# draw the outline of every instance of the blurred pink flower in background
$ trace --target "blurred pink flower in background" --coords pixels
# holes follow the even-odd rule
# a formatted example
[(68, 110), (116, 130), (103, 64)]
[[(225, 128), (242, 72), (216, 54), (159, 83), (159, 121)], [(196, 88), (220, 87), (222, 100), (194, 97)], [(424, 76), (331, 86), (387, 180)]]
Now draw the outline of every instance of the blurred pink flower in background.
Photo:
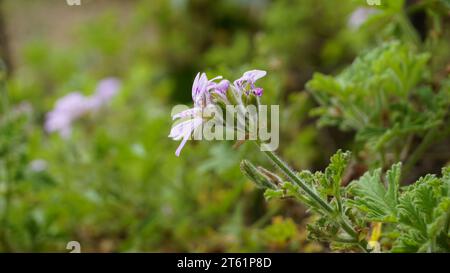
[(46, 170), (48, 166), (48, 164), (46, 160), (42, 159), (36, 159), (30, 162), (30, 169), (34, 172), (42, 172)]
[(71, 131), (71, 127), (73, 122), (82, 116), (98, 110), (112, 99), (118, 91), (120, 87), (120, 81), (114, 78), (106, 78), (97, 84), (96, 92), (91, 96), (85, 96), (79, 92), (72, 92), (63, 97), (58, 99), (53, 110), (47, 113), (44, 127), (47, 132), (57, 132), (64, 138), (70, 137)]
[(91, 100), (91, 106), (93, 110), (97, 110), (101, 107), (109, 102), (117, 93), (120, 87), (120, 82), (118, 79), (114, 78), (107, 78), (103, 80), (98, 83), (95, 94), (90, 98)]
[(357, 8), (350, 16), (348, 22), (348, 26), (353, 29), (357, 29), (358, 28), (367, 21), (368, 18), (372, 15), (378, 12), (378, 10), (374, 8)]

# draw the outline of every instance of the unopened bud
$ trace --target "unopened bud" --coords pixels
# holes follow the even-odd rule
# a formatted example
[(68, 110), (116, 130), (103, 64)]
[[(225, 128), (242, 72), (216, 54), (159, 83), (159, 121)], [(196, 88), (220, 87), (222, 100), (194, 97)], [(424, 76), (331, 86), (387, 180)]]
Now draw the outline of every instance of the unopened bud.
[(272, 172), (260, 166), (257, 166), (258, 170), (265, 175), (271, 180), (272, 184), (279, 185), (283, 184), (283, 181), (279, 176)]
[(232, 106), (233, 105), (237, 105), (242, 103), (242, 102), (239, 91), (235, 88), (232, 86), (230, 86), (230, 87), (226, 93), (226, 97)]
[(241, 170), (243, 173), (245, 175), (251, 180), (255, 183), (258, 188), (266, 189), (268, 188), (272, 189), (276, 189), (276, 187), (273, 183), (272, 180), (257, 168), (250, 162), (246, 160), (243, 160), (240, 165)]

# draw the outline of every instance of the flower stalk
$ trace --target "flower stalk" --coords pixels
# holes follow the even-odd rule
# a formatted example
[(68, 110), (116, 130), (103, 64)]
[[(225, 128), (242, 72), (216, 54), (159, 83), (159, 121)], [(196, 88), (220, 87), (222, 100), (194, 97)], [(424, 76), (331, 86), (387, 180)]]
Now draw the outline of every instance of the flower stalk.
[[(358, 234), (351, 225), (343, 214), (342, 212), (337, 212), (324, 200), (309, 186), (299, 177), (295, 173), (287, 164), (272, 151), (264, 151), (265, 154), (291, 181), (297, 185), (304, 191), (306, 195), (317, 203), (324, 211), (326, 213), (332, 217), (338, 217), (338, 222), (340, 226), (354, 241), (364, 252), (369, 252), (367, 246), (367, 242), (359, 240)], [(264, 145), (263, 143), (257, 142), (258, 146)]]

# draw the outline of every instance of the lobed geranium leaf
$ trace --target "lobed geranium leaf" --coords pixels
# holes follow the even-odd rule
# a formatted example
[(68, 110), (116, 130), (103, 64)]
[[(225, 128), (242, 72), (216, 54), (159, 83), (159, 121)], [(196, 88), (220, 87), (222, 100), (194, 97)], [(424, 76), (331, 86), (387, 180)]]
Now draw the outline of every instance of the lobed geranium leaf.
[(350, 194), (354, 196), (354, 200), (348, 200), (348, 204), (364, 212), (368, 221), (387, 222), (397, 222), (398, 191), (400, 180), (401, 164), (399, 163), (392, 166), (392, 167), (387, 173), (385, 179), (387, 183), (387, 187), (384, 186), (381, 175), (381, 169), (365, 173), (359, 180), (352, 182), (348, 187)]

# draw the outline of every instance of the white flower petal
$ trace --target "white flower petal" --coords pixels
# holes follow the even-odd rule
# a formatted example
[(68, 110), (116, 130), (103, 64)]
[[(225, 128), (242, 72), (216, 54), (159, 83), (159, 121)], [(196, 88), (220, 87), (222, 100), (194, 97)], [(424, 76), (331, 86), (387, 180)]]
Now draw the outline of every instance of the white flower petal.
[(194, 108), (188, 109), (176, 114), (172, 116), (173, 121), (174, 120), (178, 118), (192, 117), (201, 112), (201, 108), (195, 107)]
[(201, 118), (196, 118), (180, 123), (173, 127), (169, 136), (175, 140), (179, 140), (182, 139), (182, 141), (176, 151), (176, 155), (179, 156), (181, 150), (184, 146), (189, 138), (196, 129), (203, 123), (203, 119)]
[(266, 76), (267, 72), (262, 70), (251, 70), (249, 71), (248, 71), (243, 74), (243, 78), (247, 79), (249, 81), (254, 83), (255, 82), (259, 79), (265, 76)]

